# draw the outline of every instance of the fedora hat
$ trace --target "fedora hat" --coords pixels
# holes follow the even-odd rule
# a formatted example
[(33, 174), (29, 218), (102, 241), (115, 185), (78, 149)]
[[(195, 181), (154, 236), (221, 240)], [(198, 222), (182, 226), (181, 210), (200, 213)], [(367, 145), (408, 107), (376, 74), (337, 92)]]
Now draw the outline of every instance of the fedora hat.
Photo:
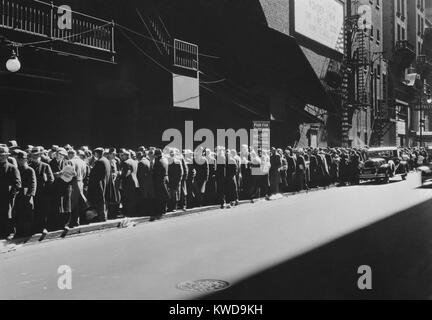
[(9, 140), (7, 147), (11, 150), (18, 149), (19, 147), (17, 141), (13, 140), (11, 140), (10, 142)]
[(9, 148), (7, 147), (0, 146), (0, 155), (4, 156), (8, 156), (10, 155)]
[(43, 152), (43, 148), (41, 147), (33, 147), (30, 152), (31, 155), (41, 155)]
[(57, 151), (57, 153), (66, 157), (67, 155), (68, 157), (68, 153), (65, 148), (59, 148)]

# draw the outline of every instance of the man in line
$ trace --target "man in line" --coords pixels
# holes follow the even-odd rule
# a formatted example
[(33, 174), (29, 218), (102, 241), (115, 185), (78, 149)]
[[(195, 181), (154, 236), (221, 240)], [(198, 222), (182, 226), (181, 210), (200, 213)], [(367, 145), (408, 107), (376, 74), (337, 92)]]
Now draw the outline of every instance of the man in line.
[(109, 160), (104, 155), (104, 149), (99, 148), (94, 151), (95, 160), (93, 169), (91, 171), (89, 179), (88, 198), (90, 204), (97, 213), (99, 222), (103, 222), (107, 220), (108, 210), (108, 204), (116, 201), (114, 185), (111, 172), (111, 166)]
[(139, 186), (137, 176), (138, 166), (138, 162), (131, 157), (131, 153), (127, 150), (123, 150), (121, 157), (123, 161), (121, 165), (121, 195), (123, 207), (123, 215), (127, 217), (131, 217), (137, 214), (137, 197)]
[(169, 167), (167, 159), (164, 158), (160, 149), (156, 149), (154, 152), (154, 163), (152, 172), (155, 195), (155, 211), (156, 217), (160, 217), (166, 213), (167, 205), (169, 198), (170, 200), (169, 186), (168, 169)]
[(15, 214), (17, 237), (28, 237), (32, 235), (32, 230), (34, 218), (34, 198), (36, 194), (37, 186), (37, 181), (35, 171), (28, 164), (28, 156), (26, 152), (22, 151), (17, 151), (17, 161), (22, 183), (20, 190), (16, 198)]
[(48, 218), (51, 210), (52, 192), (51, 188), (54, 181), (54, 176), (50, 166), (42, 161), (41, 157), (42, 153), (42, 149), (39, 147), (33, 147), (30, 154), (30, 165), (35, 172), (37, 181), (37, 189), (34, 198), (34, 206), (35, 220), (33, 233), (37, 233), (42, 232), (45, 236), (48, 232)]
[(154, 191), (153, 181), (152, 177), (150, 160), (146, 156), (146, 150), (137, 153), (138, 163), (138, 167), (137, 176), (139, 187), (139, 203), (138, 207), (140, 212), (146, 215), (151, 213), (153, 207)]
[(21, 179), (19, 171), (17, 167), (9, 163), (8, 160), (10, 153), (8, 147), (0, 147), (0, 239), (5, 239), (3, 238), (12, 239), (15, 235), (15, 228), (13, 220), (13, 210), (16, 196), (21, 188)]
[(88, 173), (87, 166), (86, 162), (79, 157), (74, 149), (70, 149), (68, 152), (68, 156), (69, 160), (74, 168), (76, 175), (71, 183), (72, 192), (71, 197), (71, 215), (69, 220), (66, 225), (66, 228), (71, 228), (79, 226), (80, 222), (83, 211), (87, 208), (87, 200), (84, 194), (84, 181)]

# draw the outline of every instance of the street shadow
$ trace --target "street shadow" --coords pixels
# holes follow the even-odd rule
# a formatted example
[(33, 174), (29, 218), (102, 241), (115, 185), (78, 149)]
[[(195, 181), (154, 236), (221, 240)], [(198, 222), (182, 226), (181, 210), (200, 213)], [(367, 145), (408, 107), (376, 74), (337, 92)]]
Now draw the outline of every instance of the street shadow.
[[(296, 258), (291, 259), (232, 285), (228, 289), (202, 297), (201, 299), (229, 300), (236, 299), (252, 300), (319, 299), (428, 299), (432, 297), (432, 200), (430, 200), (400, 212), (389, 218), (357, 231)], [(372, 269), (372, 290), (360, 291), (357, 284), (359, 279), (358, 268), (363, 265), (369, 265)]]

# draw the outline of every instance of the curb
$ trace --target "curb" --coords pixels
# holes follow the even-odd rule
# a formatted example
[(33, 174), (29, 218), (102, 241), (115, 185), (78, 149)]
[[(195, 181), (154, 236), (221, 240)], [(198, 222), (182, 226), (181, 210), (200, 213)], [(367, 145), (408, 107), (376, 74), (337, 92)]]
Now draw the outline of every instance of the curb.
[[(221, 210), (219, 205), (209, 206), (189, 209), (185, 211), (180, 210), (176, 212), (167, 214), (157, 219), (150, 217), (123, 218), (100, 223), (96, 223), (81, 226), (71, 229), (67, 233), (64, 231), (58, 231), (50, 232), (44, 237), (40, 234), (33, 235), (32, 237), (26, 238), (14, 239), (10, 241), (6, 240), (0, 240), (0, 254), (10, 253), (15, 251), (19, 248), (26, 246), (33, 245), (50, 241), (61, 240), (68, 238), (105, 230), (121, 229), (138, 226), (138, 224), (149, 223), (156, 221), (160, 221), (199, 213), (203, 213), (211, 211)], [(272, 201), (280, 200), (292, 196), (336, 188), (333, 184), (332, 186), (325, 188), (316, 188), (308, 191), (304, 190), (299, 192), (293, 192), (281, 194), (281, 197)], [(252, 204), (250, 200), (241, 200), (238, 205)], [(256, 200), (265, 200), (263, 198)]]

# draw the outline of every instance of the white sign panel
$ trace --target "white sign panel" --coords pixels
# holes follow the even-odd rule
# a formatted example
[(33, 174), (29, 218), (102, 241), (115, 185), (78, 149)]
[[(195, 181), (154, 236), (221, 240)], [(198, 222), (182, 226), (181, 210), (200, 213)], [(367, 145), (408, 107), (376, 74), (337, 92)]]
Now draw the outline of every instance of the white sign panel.
[(295, 31), (300, 34), (317, 42), (329, 48), (342, 53), (344, 52), (344, 5), (338, 0), (295, 0)]
[(173, 74), (173, 101), (174, 107), (182, 108), (200, 110), (200, 94), (199, 79), (191, 77), (175, 74)]

